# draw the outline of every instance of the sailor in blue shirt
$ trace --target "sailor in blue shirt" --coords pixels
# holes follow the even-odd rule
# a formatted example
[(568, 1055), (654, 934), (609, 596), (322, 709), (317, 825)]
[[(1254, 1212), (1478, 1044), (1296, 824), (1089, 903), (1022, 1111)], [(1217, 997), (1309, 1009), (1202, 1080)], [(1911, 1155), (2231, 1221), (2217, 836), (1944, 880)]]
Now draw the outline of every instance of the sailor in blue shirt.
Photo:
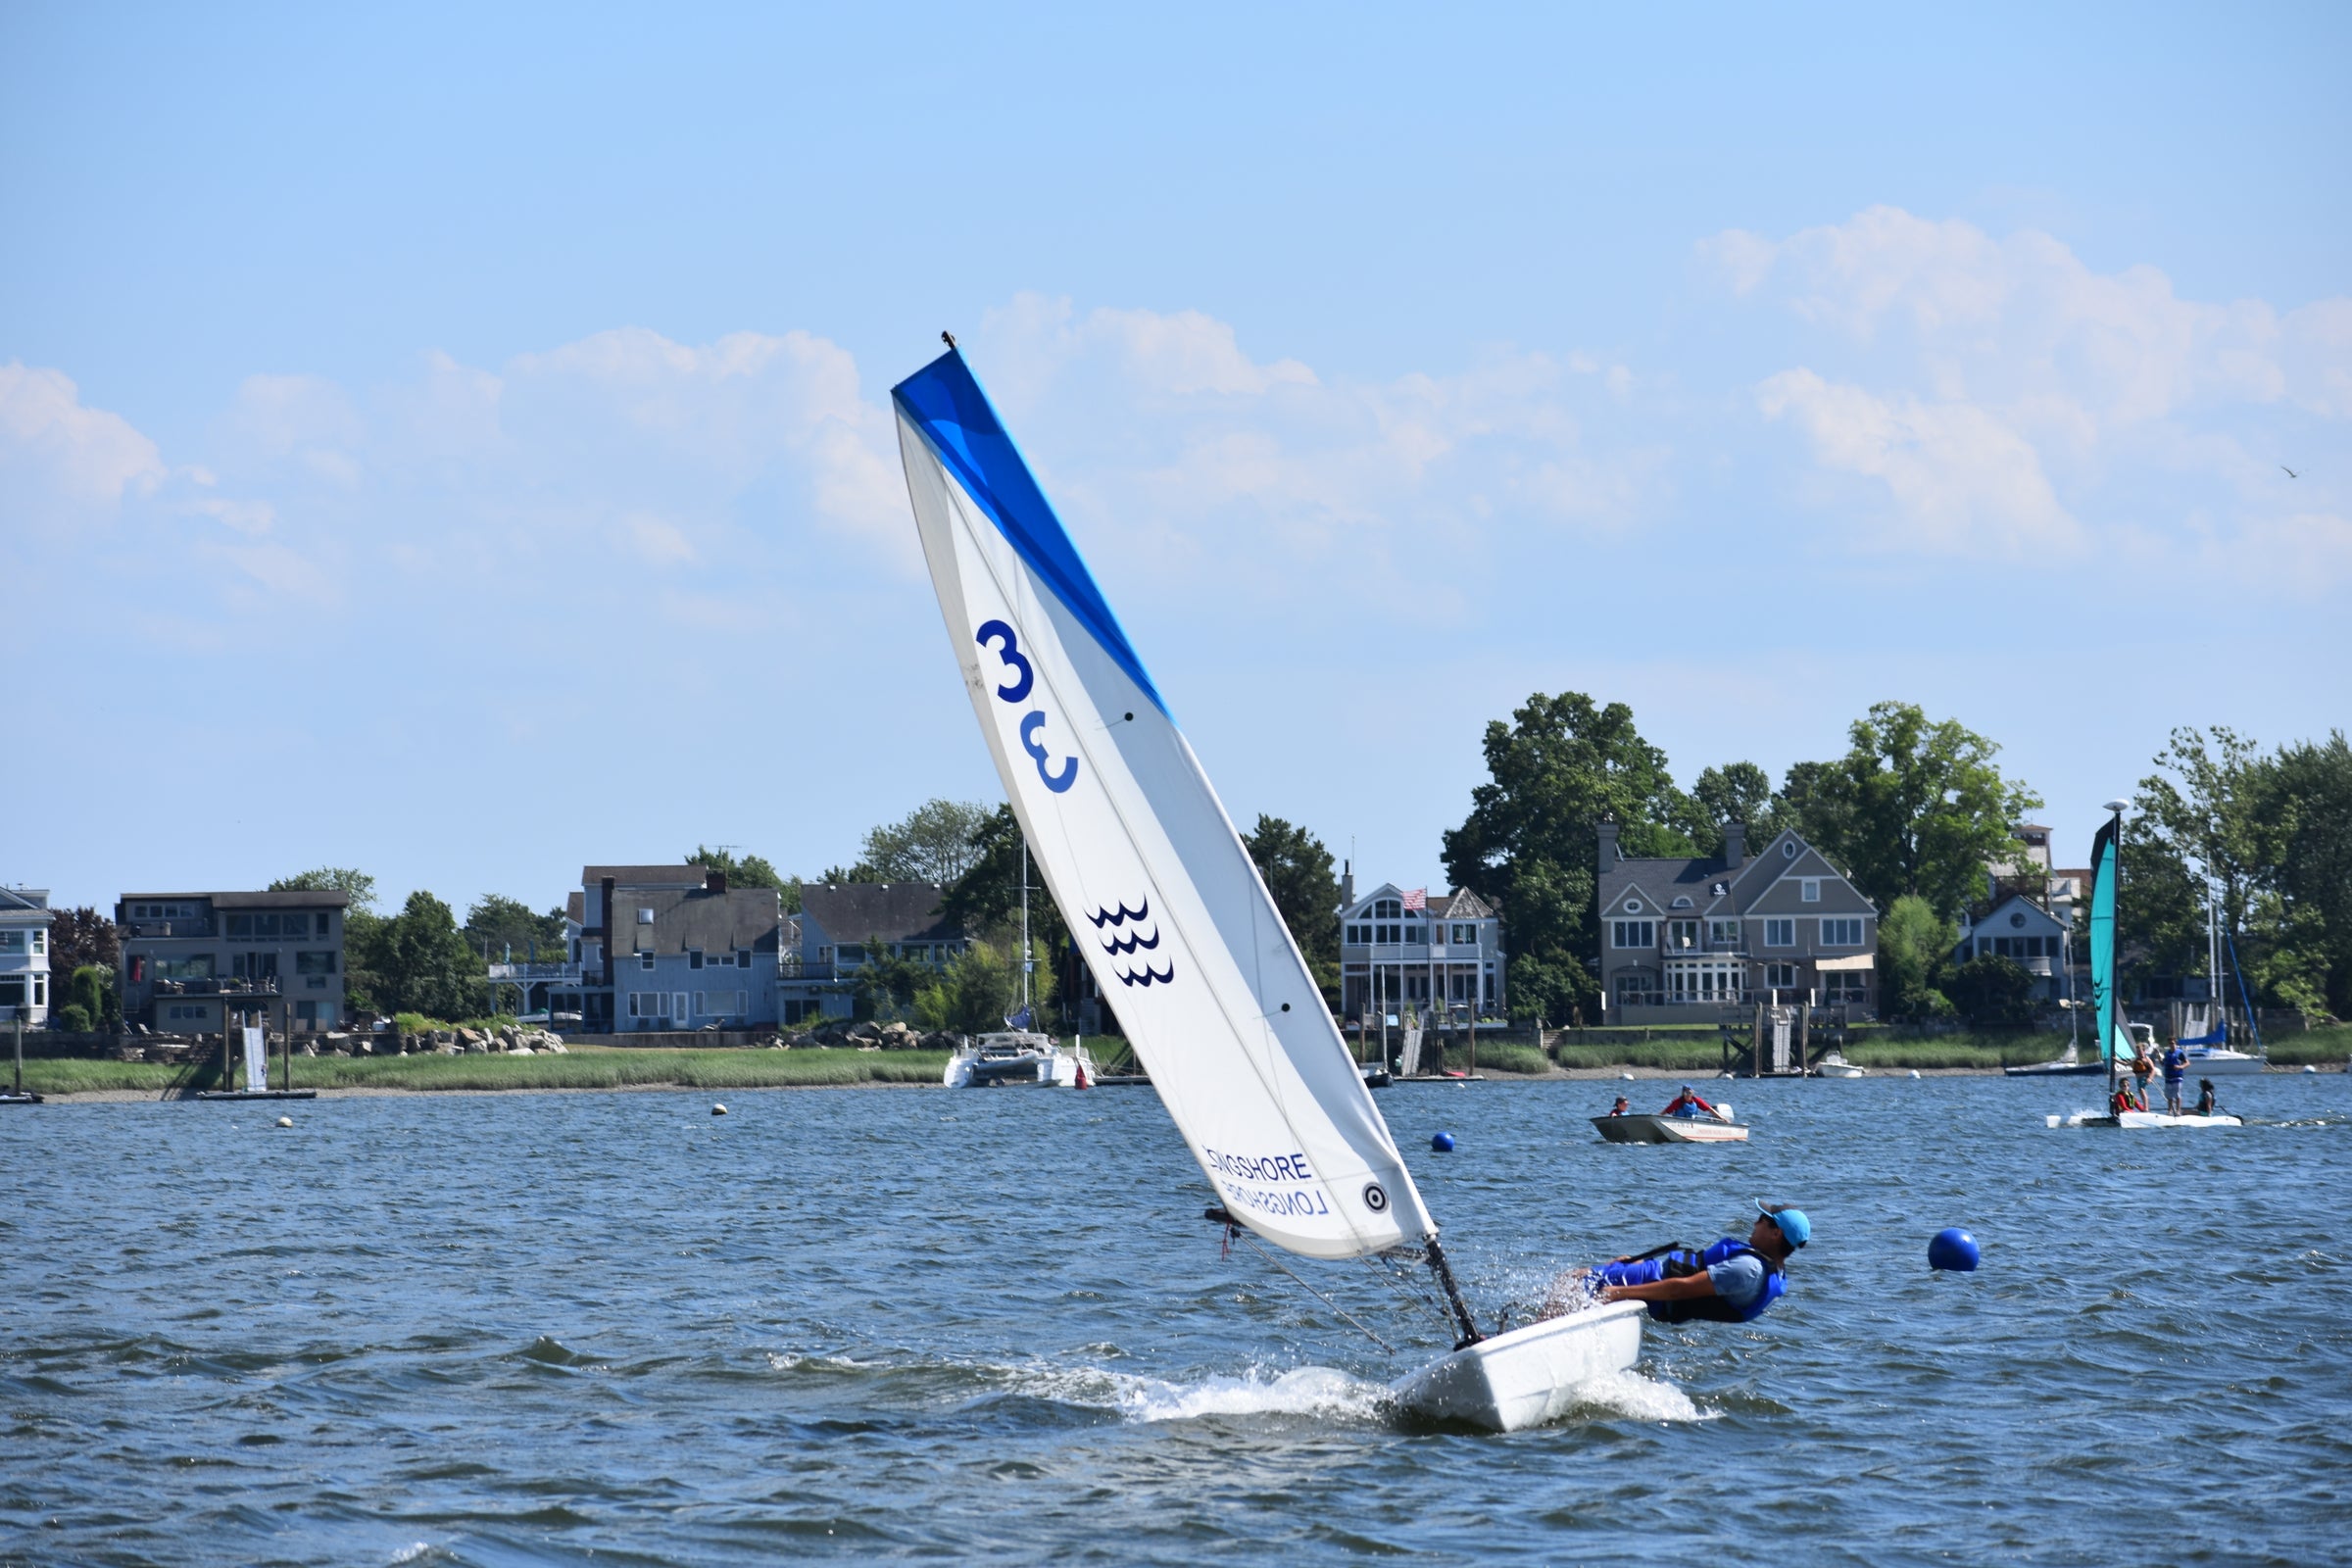
[(1786, 1260), (1810, 1241), (1810, 1221), (1800, 1208), (1758, 1201), (1758, 1216), (1745, 1243), (1727, 1237), (1701, 1250), (1671, 1246), (1642, 1258), (1617, 1260), (1586, 1275), (1586, 1285), (1605, 1301), (1636, 1300), (1644, 1302), (1651, 1318), (1669, 1322), (1699, 1320), (1742, 1322), (1754, 1319), (1784, 1293)]
[(2188, 1058), (2179, 1040), (2175, 1039), (2162, 1059), (2162, 1066), (2167, 1102), (2167, 1113), (2176, 1116), (2182, 1114), (2182, 1100), (2184, 1073)]

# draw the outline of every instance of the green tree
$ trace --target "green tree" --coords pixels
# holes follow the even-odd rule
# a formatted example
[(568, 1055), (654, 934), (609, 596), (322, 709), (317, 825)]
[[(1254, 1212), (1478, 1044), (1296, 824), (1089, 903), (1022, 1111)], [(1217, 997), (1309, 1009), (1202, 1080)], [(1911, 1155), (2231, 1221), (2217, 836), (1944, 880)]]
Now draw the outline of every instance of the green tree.
[(958, 881), (971, 869), (979, 853), (973, 837), (992, 817), (988, 807), (934, 798), (898, 822), (878, 826), (867, 832), (856, 880), (878, 882), (928, 882), (946, 887)]
[[(1018, 930), (1025, 842), (1016, 816), (1008, 805), (1001, 805), (981, 818), (970, 835), (972, 860), (963, 875), (944, 890), (940, 912), (974, 937)], [(1028, 862), (1030, 933), (1033, 941), (1056, 956), (1068, 951), (1070, 929), (1032, 859)]]
[(1597, 705), (1590, 696), (1571, 692), (1554, 697), (1536, 693), (1506, 722), (1490, 722), (1483, 741), (1489, 780), (1473, 789), (1469, 817), (1444, 837), (1444, 859), (1449, 877), (1502, 910), (1512, 955), (1509, 981), (1514, 1010), (1534, 1010), (1554, 1021), (1595, 998), (1599, 928), (1595, 900), (1596, 831), (1603, 818), (1615, 818), (1623, 850), (1633, 857), (1696, 853), (1688, 835), (1672, 825), (1693, 810), (1669, 774), (1664, 754), (1642, 738), (1626, 704)]
[(332, 891), (345, 893), (349, 898), (351, 910), (375, 913), (376, 878), (356, 868), (322, 866), (270, 883), (269, 891)]
[(1718, 767), (1708, 767), (1701, 772), (1690, 793), (1692, 819), (1686, 828), (1695, 845), (1697, 854), (1719, 858), (1724, 852), (1723, 825), (1730, 821), (1747, 825), (1751, 830), (1747, 841), (1751, 850), (1763, 841), (1756, 834), (1768, 824), (1774, 796), (1769, 775), (1754, 762), (1737, 761)]
[(115, 1023), (121, 1014), (114, 969), (105, 965), (84, 963), (74, 968), (69, 978), (66, 994), (67, 1005), (79, 1007), (90, 1022), (88, 1028), (103, 1028)]
[(1862, 892), (1884, 910), (1904, 894), (1924, 898), (1938, 914), (1951, 915), (1984, 894), (1987, 865), (2020, 865), (2025, 850), (2012, 828), (2044, 804), (2029, 787), (2004, 779), (1993, 759), (1999, 747), (1953, 720), (1933, 721), (1915, 705), (1883, 701), (1850, 727), (1851, 751), (1819, 778), (1823, 822), (1841, 836), (1815, 845), (1844, 865)]
[[(739, 858), (724, 847), (712, 848), (699, 844), (694, 852), (683, 858), (687, 864), (700, 864), (724, 874), (731, 888), (770, 888), (779, 892), (783, 913), (794, 914), (801, 912), (801, 878), (779, 873), (771, 862), (759, 855), (745, 855)], [(825, 880), (851, 880), (845, 876)]]
[(1834, 762), (1808, 761), (1791, 764), (1749, 841), (1751, 847), (1760, 847), (1789, 829), (1834, 859), (1850, 863), (1851, 857), (1846, 848), (1853, 836), (1851, 802), (1834, 785), (1839, 765)]
[(112, 972), (120, 968), (120, 933), (114, 923), (93, 906), (84, 906), (57, 909), (50, 929), (49, 942), (52, 972), (69, 974), (85, 965), (100, 965)]
[(1311, 832), (1284, 820), (1261, 813), (1243, 841), (1294, 939), (1298, 943), (1328, 1004), (1337, 1006), (1341, 973), (1340, 933), (1337, 919), (1339, 885), (1331, 853)]
[(1002, 1028), (1004, 1015), (1011, 1009), (1013, 994), (1012, 975), (1005, 952), (983, 942), (974, 942), (933, 976), (915, 995), (913, 1008), (916, 1021), (926, 1029), (946, 1029), (975, 1035)]
[(2275, 917), (2282, 933), (2294, 934), (2288, 946), (2304, 969), (2306, 988), (2317, 992), (2326, 1010), (2338, 1017), (2352, 1017), (2352, 749), (2339, 729), (2325, 742), (2282, 747), (2276, 756), (2262, 808), (2276, 870), (2273, 879), (2282, 906)]
[(1948, 984), (1951, 999), (1962, 1018), (1973, 1027), (1990, 1030), (2013, 1030), (2025, 1028), (2032, 1020), (2034, 977), (2013, 959), (1997, 956), (1977, 956), (1955, 969)]
[(1879, 922), (1878, 956), (1884, 1015), (1891, 1019), (1914, 1020), (1947, 1016), (1954, 1010), (1952, 1002), (1939, 987), (1958, 938), (1956, 923), (1940, 918), (1924, 899), (1912, 894), (1897, 898)]
[(388, 1012), (413, 1011), (444, 1020), (476, 1014), (487, 1004), (484, 960), (468, 945), (448, 905), (422, 889), (411, 894), (400, 913), (384, 923), (378, 953), (372, 956), (381, 966), (378, 977), (382, 993), (373, 1000)]
[(471, 950), (491, 962), (504, 962), (509, 950), (525, 958), (535, 951), (547, 956), (563, 952), (565, 939), (565, 912), (561, 906), (536, 914), (520, 901), (488, 893), (472, 904), (463, 930)]

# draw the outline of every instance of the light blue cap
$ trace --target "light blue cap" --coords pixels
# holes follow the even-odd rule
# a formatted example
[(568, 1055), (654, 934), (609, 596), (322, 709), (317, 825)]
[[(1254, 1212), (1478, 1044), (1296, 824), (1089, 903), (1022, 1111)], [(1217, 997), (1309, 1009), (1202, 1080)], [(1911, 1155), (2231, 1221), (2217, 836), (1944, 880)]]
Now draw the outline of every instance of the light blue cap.
[(1773, 1219), (1788, 1242), (1795, 1248), (1802, 1248), (1808, 1243), (1811, 1229), (1809, 1218), (1801, 1209), (1786, 1205), (1770, 1205), (1759, 1199), (1757, 1205), (1759, 1212)]

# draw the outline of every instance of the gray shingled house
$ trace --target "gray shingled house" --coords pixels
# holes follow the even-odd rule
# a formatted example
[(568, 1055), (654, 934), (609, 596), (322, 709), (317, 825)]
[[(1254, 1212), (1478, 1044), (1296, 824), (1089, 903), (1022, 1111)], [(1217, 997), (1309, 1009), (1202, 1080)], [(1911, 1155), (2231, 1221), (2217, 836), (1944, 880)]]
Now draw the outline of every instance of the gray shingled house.
[(730, 889), (724, 873), (692, 865), (584, 866), (576, 944), (583, 1030), (613, 1033), (772, 1027), (778, 1020), (778, 974), (783, 922), (780, 898), (773, 888)]
[(1768, 998), (1846, 1005), (1857, 1018), (1876, 1007), (1875, 957), (1879, 910), (1838, 868), (1793, 831), (1781, 832), (1752, 858), (1745, 854), (1743, 825), (1728, 824), (1723, 858), (1625, 858), (1619, 853), (1617, 824), (1604, 822), (1598, 830), (1597, 893), (1605, 1012), (1611, 1023), (1713, 1022), (1719, 1009)]
[(787, 962), (785, 1001), (788, 1022), (798, 1021), (803, 1009), (814, 1009), (827, 1015), (848, 1016), (853, 1009), (855, 973), (874, 957), (887, 954), (942, 966), (969, 944), (962, 927), (939, 913), (946, 889), (934, 883), (810, 883), (803, 885), (803, 907), (798, 919), (797, 963)]

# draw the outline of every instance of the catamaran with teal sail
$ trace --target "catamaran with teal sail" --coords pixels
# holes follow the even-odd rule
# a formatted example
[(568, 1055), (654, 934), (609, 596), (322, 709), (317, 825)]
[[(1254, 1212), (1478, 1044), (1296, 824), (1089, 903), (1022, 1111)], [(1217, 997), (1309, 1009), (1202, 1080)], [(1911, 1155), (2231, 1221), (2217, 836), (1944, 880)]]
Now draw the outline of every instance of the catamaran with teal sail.
[(1564, 1414), (1582, 1382), (1630, 1367), (1640, 1350), (1640, 1303), (1610, 1305), (1488, 1336), (1458, 1286), (1428, 1209), (1256, 868), (1163, 698), (953, 340), (946, 353), (893, 389), (902, 455), (920, 540), (954, 649), (985, 739), (1046, 884), (1067, 917), (1098, 987), (1113, 998), (1126, 1037), (1219, 1200), (1210, 1216), (1312, 1260), (1417, 1254), (1435, 1274), (1457, 1341), (1454, 1351), (1396, 1385), (1401, 1403), (1428, 1414), (1512, 1431)]
[(2154, 1111), (2125, 1108), (2117, 1097), (2120, 1073), (2135, 1053), (2120, 1005), (2120, 976), (2117, 948), (2122, 813), (2128, 803), (2119, 800), (2106, 803), (2110, 816), (2094, 839), (2088, 936), (2088, 953), (2098, 1043), (2105, 1065), (2109, 1106), (2104, 1114), (2080, 1112), (2066, 1119), (2069, 1126), (2111, 1127), (2131, 1129), (2239, 1126), (2240, 1119), (2232, 1115), (2172, 1115)]

